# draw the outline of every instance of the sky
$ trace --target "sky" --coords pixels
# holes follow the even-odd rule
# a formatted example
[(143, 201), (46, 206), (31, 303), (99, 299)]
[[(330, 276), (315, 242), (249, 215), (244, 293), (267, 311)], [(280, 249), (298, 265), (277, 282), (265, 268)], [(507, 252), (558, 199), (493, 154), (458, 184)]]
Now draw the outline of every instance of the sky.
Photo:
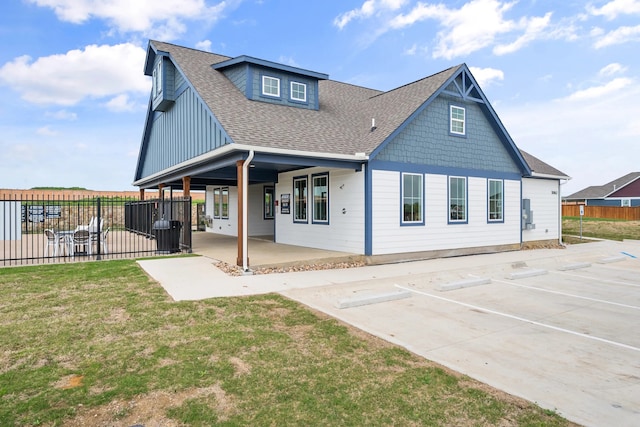
[(561, 186), (565, 196), (591, 185), (600, 185), (633, 171), (640, 171), (640, 0), (596, 0), (592, 1), (522, 0), (418, 1), (406, 0), (3, 0), (0, 9), (0, 91), (0, 188), (83, 187), (95, 190), (136, 190), (132, 185), (151, 88), (150, 77), (144, 76), (143, 67), (149, 38), (234, 57), (247, 55), (328, 74), (330, 79), (380, 90), (389, 90), (466, 62), (515, 144), (573, 178)]

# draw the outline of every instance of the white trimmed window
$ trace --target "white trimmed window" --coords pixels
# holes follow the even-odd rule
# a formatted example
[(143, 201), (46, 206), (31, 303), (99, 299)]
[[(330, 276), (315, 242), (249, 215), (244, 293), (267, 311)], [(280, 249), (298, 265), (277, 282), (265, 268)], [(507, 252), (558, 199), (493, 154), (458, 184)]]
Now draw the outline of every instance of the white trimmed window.
[(307, 176), (294, 178), (294, 222), (307, 222)]
[(402, 201), (403, 205), (402, 220), (403, 224), (419, 223), (423, 222), (422, 214), (423, 210), (423, 174), (403, 173), (402, 176)]
[(493, 222), (503, 221), (503, 209), (504, 205), (503, 186), (503, 180), (498, 180), (488, 179), (488, 221)]
[(156, 65), (153, 71), (152, 76), (152, 93), (154, 100), (158, 96), (162, 94), (162, 60), (159, 60)]
[(452, 105), (450, 107), (450, 133), (457, 135), (465, 135), (466, 133), (465, 108), (460, 107)]
[(276, 97), (280, 97), (280, 79), (274, 77), (266, 76), (262, 76), (262, 94), (264, 95)]
[(449, 222), (467, 222), (467, 204), (466, 181), (466, 177), (449, 177)]
[(213, 217), (219, 220), (220, 216), (220, 207), (221, 193), (221, 189), (219, 188), (214, 188), (213, 193)]
[(290, 82), (290, 89), (291, 99), (297, 101), (306, 102), (307, 98), (306, 92), (307, 88), (307, 84), (296, 82)]
[(214, 218), (221, 219), (229, 219), (229, 191), (228, 187), (223, 187), (219, 188), (213, 188), (213, 213)]
[(329, 188), (328, 183), (328, 174), (324, 174), (320, 175), (314, 175), (312, 178), (313, 206), (313, 223), (328, 223), (328, 204), (329, 200), (328, 195)]

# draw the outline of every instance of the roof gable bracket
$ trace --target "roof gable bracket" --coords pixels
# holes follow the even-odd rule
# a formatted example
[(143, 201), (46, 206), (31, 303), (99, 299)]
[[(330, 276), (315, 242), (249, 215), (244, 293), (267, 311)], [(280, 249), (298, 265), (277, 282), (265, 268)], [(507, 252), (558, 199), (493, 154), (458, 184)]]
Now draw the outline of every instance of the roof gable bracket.
[(474, 81), (464, 67), (457, 76), (456, 75), (452, 82), (456, 90), (455, 91), (446, 89), (441, 92), (456, 97), (482, 104), (486, 102), (479, 96), (479, 89), (474, 82)]

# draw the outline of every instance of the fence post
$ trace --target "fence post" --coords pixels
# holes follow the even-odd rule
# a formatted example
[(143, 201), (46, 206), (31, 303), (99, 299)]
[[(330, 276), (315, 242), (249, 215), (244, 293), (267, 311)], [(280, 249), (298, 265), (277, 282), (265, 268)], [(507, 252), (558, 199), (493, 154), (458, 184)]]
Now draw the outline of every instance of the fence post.
[[(96, 227), (97, 233), (96, 243), (97, 247), (97, 253), (96, 260), (101, 260), (101, 237), (102, 239), (101, 232), (102, 232), (101, 227), (101, 198), (97, 196), (96, 200), (97, 214), (97, 223)], [(91, 230), (88, 231), (91, 233)]]

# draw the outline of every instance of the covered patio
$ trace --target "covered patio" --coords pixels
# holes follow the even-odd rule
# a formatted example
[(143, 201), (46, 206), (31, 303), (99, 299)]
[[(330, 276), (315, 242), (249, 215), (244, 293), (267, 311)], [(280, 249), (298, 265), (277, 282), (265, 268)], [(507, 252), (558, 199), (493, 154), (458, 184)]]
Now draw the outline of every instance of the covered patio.
[[(262, 237), (248, 237), (248, 253), (251, 269), (270, 268), (280, 268), (320, 264), (364, 262), (365, 258), (363, 255), (282, 244), (273, 242), (273, 236), (266, 236)], [(236, 237), (206, 232), (193, 232), (192, 237), (193, 253), (232, 265), (236, 265), (236, 258), (238, 241)]]

